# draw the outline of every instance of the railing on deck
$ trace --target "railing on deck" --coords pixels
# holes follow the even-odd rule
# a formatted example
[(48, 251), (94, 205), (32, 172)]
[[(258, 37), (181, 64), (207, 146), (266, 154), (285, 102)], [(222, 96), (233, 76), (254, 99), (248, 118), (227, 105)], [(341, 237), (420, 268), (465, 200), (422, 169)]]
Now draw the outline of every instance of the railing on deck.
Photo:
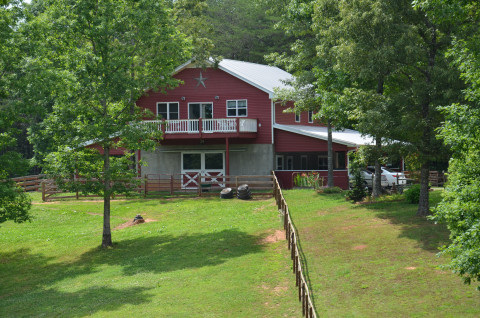
[(237, 118), (220, 118), (218, 119), (184, 119), (163, 121), (161, 120), (147, 120), (140, 122), (144, 125), (148, 125), (151, 129), (158, 130), (164, 130), (166, 134), (189, 133), (216, 133), (257, 132), (257, 119)]
[(277, 205), (283, 216), (284, 224), (284, 228), (286, 232), (286, 237), (288, 244), (288, 249), (291, 250), (291, 258), (293, 261), (293, 271), (296, 277), (296, 286), (298, 286), (299, 301), (302, 303), (302, 313), (305, 317), (316, 318), (316, 312), (313, 305), (311, 293), (307, 283), (302, 265), (303, 262), (298, 245), (298, 236), (293, 225), (289, 212), (288, 206), (283, 196), (283, 194), (274, 172), (273, 171), (274, 181), (274, 196)]

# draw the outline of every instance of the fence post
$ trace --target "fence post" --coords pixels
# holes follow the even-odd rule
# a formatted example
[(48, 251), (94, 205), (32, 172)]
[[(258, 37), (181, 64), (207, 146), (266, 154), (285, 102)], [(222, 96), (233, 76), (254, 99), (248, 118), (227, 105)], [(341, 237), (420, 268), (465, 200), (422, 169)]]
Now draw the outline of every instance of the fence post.
[(171, 175), (170, 178), (170, 195), (173, 195), (173, 183), (174, 185), (173, 179), (173, 175)]
[(45, 194), (46, 188), (45, 181), (43, 181), (41, 182), (42, 196), (42, 201), (44, 201), (45, 203), (46, 199)]
[(148, 179), (146, 174), (145, 173), (144, 180), (144, 198), (146, 198), (148, 190), (147, 188), (148, 186)]

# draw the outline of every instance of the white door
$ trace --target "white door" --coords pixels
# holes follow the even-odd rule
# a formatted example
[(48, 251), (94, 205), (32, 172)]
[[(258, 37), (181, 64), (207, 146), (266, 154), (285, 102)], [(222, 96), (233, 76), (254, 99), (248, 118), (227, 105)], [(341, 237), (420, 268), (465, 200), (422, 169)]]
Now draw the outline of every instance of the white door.
[(224, 183), (222, 178), (218, 178), (225, 175), (225, 159), (224, 152), (212, 151), (210, 152), (186, 152), (182, 153), (182, 172), (183, 178), (182, 187), (188, 189), (198, 188), (199, 183), (208, 182), (213, 182), (212, 186), (217, 186), (224, 187)]

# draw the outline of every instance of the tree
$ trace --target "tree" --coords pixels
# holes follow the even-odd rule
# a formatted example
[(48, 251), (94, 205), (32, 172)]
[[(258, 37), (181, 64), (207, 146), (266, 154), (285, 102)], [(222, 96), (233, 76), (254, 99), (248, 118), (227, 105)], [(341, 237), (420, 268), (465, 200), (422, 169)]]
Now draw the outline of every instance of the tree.
[(29, 210), (31, 205), (31, 200), (22, 189), (17, 188), (16, 184), (10, 178), (15, 175), (23, 174), (28, 168), (28, 162), (17, 152), (13, 150), (16, 144), (16, 140), (14, 136), (15, 132), (11, 127), (14, 122), (14, 113), (12, 109), (0, 104), (0, 223), (10, 220), (20, 223), (30, 220)]
[(289, 43), (289, 38), (285, 36), (283, 32), (274, 28), (276, 21), (276, 17), (268, 14), (268, 7), (263, 1), (255, 0), (207, 0), (208, 8), (206, 11), (206, 20), (211, 32), (211, 39), (215, 47), (212, 52), (216, 55), (231, 59), (260, 63), (265, 63), (264, 56), (273, 52), (278, 52), (285, 51)]
[(444, 194), (442, 202), (436, 207), (433, 220), (445, 223), (450, 231), (451, 243), (440, 253), (451, 256), (451, 260), (447, 267), (463, 277), (464, 282), (468, 284), (480, 280), (480, 213), (480, 204), (478, 200), (480, 191), (480, 149), (478, 141), (480, 134), (480, 66), (479, 27), (480, 7), (478, 1), (464, 0), (457, 1), (443, 0), (433, 1), (415, 1), (416, 6), (427, 12), (430, 18), (439, 24), (446, 24), (453, 27), (454, 40), (447, 54), (459, 71), (463, 80), (467, 86), (461, 99), (457, 102), (443, 108), (445, 115), (445, 122), (441, 129), (440, 134), (446, 144), (452, 147), (453, 154), (449, 164), (448, 175), (449, 179)]
[[(88, 180), (85, 184), (76, 182), (64, 185), (69, 188), (75, 187), (84, 191), (102, 194), (104, 202), (104, 216), (102, 247), (112, 246), (110, 223), (110, 198), (116, 193), (128, 190), (128, 184), (135, 172), (129, 170), (126, 158), (112, 158), (111, 151), (122, 147), (128, 149), (152, 149), (160, 136), (160, 132), (140, 124), (140, 120), (149, 115), (140, 112), (134, 102), (149, 89), (174, 87), (179, 83), (171, 77), (175, 67), (188, 58), (188, 45), (183, 34), (177, 30), (170, 10), (165, 3), (153, 0), (101, 0), (97, 1), (79, 0), (47, 0), (43, 2), (43, 9), (29, 21), (29, 25), (42, 40), (43, 47), (38, 58), (46, 62), (45, 66), (54, 74), (63, 90), (56, 92), (53, 110), (43, 123), (43, 134), (53, 140), (57, 150), (47, 156), (46, 171), (59, 179), (76, 180), (77, 175)], [(84, 147), (92, 142), (99, 146), (100, 152)]]
[[(429, 167), (431, 159), (437, 155), (439, 147), (434, 131), (440, 125), (441, 117), (437, 110), (438, 106), (455, 96), (454, 90), (459, 87), (455, 75), (442, 54), (449, 42), (448, 30), (432, 22), (423, 12), (414, 10), (409, 0), (367, 0), (345, 1), (320, 0), (316, 1), (315, 21), (318, 33), (335, 44), (319, 48), (334, 56), (337, 68), (349, 72), (352, 78), (353, 86), (344, 91), (345, 105), (354, 107), (353, 115), (357, 122), (356, 128), (363, 133), (374, 136), (376, 143), (376, 175), (380, 174), (379, 158), (383, 155), (383, 145), (390, 140), (402, 141), (411, 146), (411, 151), (418, 153), (422, 163), (421, 176), (421, 195), (418, 214), (423, 216), (429, 213), (428, 192)], [(376, 178), (376, 189), (380, 188), (380, 178)]]
[(24, 173), (28, 168), (28, 162), (16, 151), (17, 143), (18, 130), (14, 128), (16, 117), (18, 113), (12, 103), (12, 87), (19, 57), (18, 47), (15, 41), (15, 26), (21, 18), (21, 11), (19, 7), (20, 3), (16, 1), (2, 1), (0, 4), (0, 223), (10, 220), (19, 223), (30, 220), (29, 211), (31, 203), (29, 198), (22, 190), (17, 188), (11, 177), (17, 175)]
[(274, 53), (269, 55), (267, 59), (278, 65), (282, 66), (294, 74), (294, 79), (287, 82), (290, 88), (275, 91), (282, 101), (295, 101), (292, 112), (315, 111), (313, 118), (319, 120), (327, 125), (328, 172), (327, 187), (334, 187), (333, 168), (333, 150), (332, 131), (334, 126), (337, 131), (348, 125), (346, 113), (341, 106), (339, 97), (343, 89), (349, 82), (348, 72), (334, 70), (332, 60), (327, 56), (318, 53), (318, 46), (329, 45), (328, 40), (315, 32), (313, 19), (314, 7), (314, 1), (297, 2), (299, 1), (272, 2), (265, 0), (271, 8), (271, 14), (280, 16), (280, 22), (276, 25), (283, 29), (286, 35), (294, 38), (294, 42), (290, 45), (290, 53)]

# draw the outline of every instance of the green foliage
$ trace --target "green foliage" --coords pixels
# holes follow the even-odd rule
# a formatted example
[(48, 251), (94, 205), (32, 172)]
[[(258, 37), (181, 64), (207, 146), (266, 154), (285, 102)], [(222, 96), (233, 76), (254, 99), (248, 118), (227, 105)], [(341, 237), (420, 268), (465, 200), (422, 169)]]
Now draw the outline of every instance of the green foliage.
[(324, 178), (319, 175), (318, 172), (310, 172), (308, 173), (302, 173), (296, 174), (294, 178), (294, 182), (295, 186), (300, 187), (309, 187), (314, 189), (317, 190), (323, 187), (324, 179)]
[[(31, 139), (40, 142), (48, 138), (53, 145), (47, 147), (46, 160), (46, 171), (58, 178), (64, 177), (72, 180), (76, 174), (89, 180), (84, 184), (59, 183), (66, 188), (81, 187), (83, 192), (93, 192), (105, 196), (105, 224), (109, 224), (110, 207), (109, 201), (112, 194), (129, 190), (126, 185), (135, 173), (128, 168), (127, 159), (111, 159), (111, 150), (122, 148), (129, 150), (152, 149), (161, 137), (161, 132), (140, 123), (143, 118), (151, 118), (152, 114), (141, 111), (134, 103), (149, 90), (164, 90), (178, 86), (178, 81), (171, 76), (175, 68), (189, 57), (189, 44), (185, 35), (178, 31), (172, 11), (166, 3), (153, 0), (129, 0), (121, 1), (105, 0), (94, 2), (83, 0), (77, 1), (44, 1), (42, 9), (31, 17), (28, 24), (29, 32), (37, 34), (42, 47), (36, 51), (36, 56), (55, 77), (55, 84), (47, 87), (56, 91), (52, 111), (42, 123), (42, 128)], [(103, 246), (111, 246), (110, 226), (105, 226)], [(82, 148), (96, 143), (103, 155)], [(121, 185), (117, 187), (117, 181), (121, 181)], [(61, 90), (54, 90), (61, 85)]]
[(16, 187), (15, 183), (8, 179), (4, 178), (0, 175), (0, 223), (11, 220), (17, 223), (21, 223), (27, 221), (31, 219), (29, 212), (31, 205), (31, 201), (27, 194), (21, 189)]
[(363, 159), (359, 152), (350, 152), (349, 155), (350, 162), (349, 169), (350, 175), (353, 175), (353, 182), (351, 190), (347, 191), (346, 196), (347, 200), (352, 200), (355, 202), (361, 201), (367, 196), (367, 192), (365, 189), (365, 181), (361, 172), (363, 167), (365, 166)]
[(333, 187), (326, 187), (321, 190), (321, 193), (328, 194), (336, 194), (341, 193), (344, 191), (339, 187), (335, 186)]
[(432, 220), (445, 223), (450, 231), (451, 243), (443, 248), (441, 254), (451, 256), (451, 262), (444, 267), (452, 270), (462, 277), (465, 283), (469, 284), (476, 281), (480, 281), (480, 206), (479, 202), (480, 192), (480, 149), (478, 141), (480, 118), (480, 71), (479, 22), (480, 9), (477, 1), (465, 0), (460, 1), (440, 0), (418, 0), (414, 2), (417, 7), (427, 11), (429, 16), (434, 17), (436, 24), (452, 26), (454, 39), (447, 55), (460, 72), (466, 87), (463, 91), (465, 99), (441, 108), (446, 118), (440, 133), (445, 143), (452, 148), (453, 154), (449, 166), (448, 182), (443, 200), (435, 210)]
[(273, 52), (286, 52), (289, 38), (284, 36), (283, 31), (274, 29), (274, 26), (277, 21), (276, 17), (267, 13), (269, 6), (262, 1), (242, 0), (207, 0), (208, 8), (205, 14), (206, 21), (211, 30), (210, 38), (215, 46), (213, 50), (214, 54), (226, 58), (265, 64), (264, 56)]
[(420, 185), (418, 184), (414, 184), (409, 188), (404, 191), (404, 196), (406, 201), (413, 204), (417, 204), (419, 203), (420, 193)]
[[(17, 114), (15, 109), (9, 105), (2, 105), (2, 99), (0, 95), (0, 223), (11, 220), (17, 223), (21, 223), (30, 220), (29, 210), (31, 205), (29, 197), (20, 189), (16, 185), (11, 179), (12, 176), (16, 176), (24, 174), (28, 169), (28, 162), (15, 150), (17, 145), (16, 137), (18, 133), (17, 129), (13, 128)], [(8, 91), (8, 85), (4, 84), (4, 89)]]

